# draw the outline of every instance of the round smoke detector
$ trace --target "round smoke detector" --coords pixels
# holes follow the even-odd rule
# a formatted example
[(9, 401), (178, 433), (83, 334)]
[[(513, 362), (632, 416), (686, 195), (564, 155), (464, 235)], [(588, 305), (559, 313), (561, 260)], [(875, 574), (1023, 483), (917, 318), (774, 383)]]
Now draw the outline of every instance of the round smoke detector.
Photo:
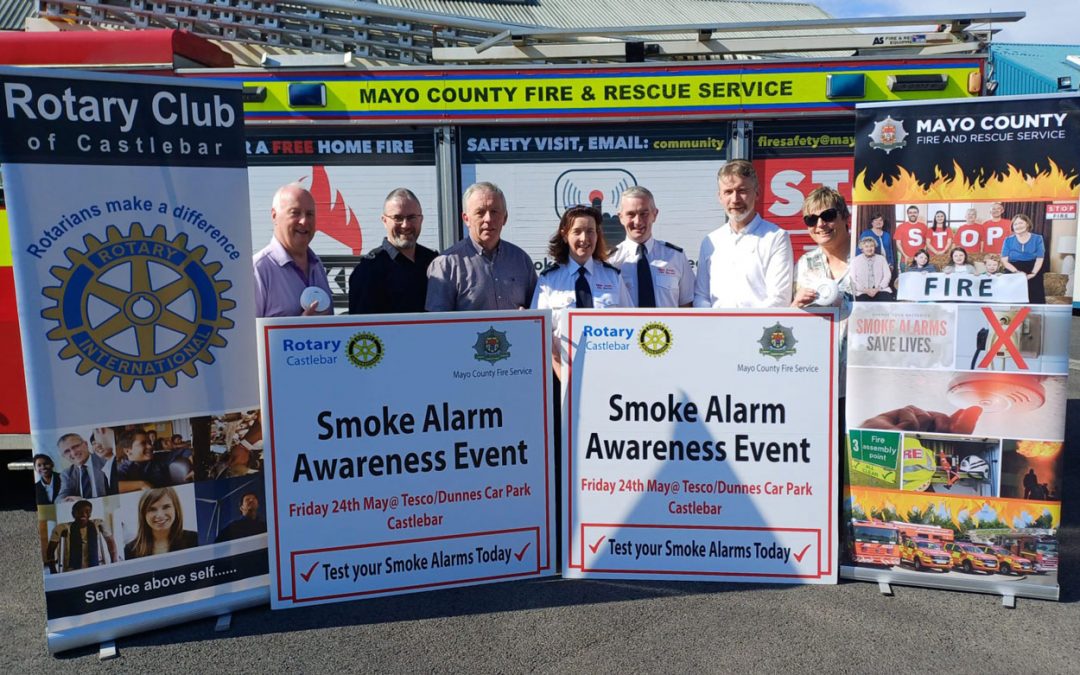
[(989, 413), (1034, 411), (1045, 404), (1045, 390), (1038, 377), (1025, 375), (980, 373), (967, 373), (956, 377), (950, 384), (948, 392), (948, 401), (960, 409), (976, 405), (982, 407), (985, 412)]

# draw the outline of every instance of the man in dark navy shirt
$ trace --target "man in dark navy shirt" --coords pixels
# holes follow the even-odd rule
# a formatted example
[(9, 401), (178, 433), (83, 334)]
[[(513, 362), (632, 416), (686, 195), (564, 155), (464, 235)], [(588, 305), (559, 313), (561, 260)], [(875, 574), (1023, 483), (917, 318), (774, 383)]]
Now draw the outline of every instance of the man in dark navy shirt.
[(397, 188), (388, 195), (384, 203), (382, 219), (388, 233), (380, 246), (367, 253), (353, 270), (349, 282), (349, 314), (369, 314), (423, 312), (427, 289), (427, 268), (437, 255), (436, 252), (417, 243), (423, 220), (422, 208), (416, 195), (406, 188)]

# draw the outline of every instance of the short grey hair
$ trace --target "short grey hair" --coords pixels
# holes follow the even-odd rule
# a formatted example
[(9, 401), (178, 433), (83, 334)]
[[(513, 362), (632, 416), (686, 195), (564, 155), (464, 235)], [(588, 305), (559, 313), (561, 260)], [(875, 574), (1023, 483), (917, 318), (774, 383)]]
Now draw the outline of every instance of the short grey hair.
[(298, 191), (311, 195), (310, 191), (303, 185), (297, 182), (293, 182), (280, 186), (274, 194), (272, 201), (272, 208), (276, 210), (280, 209), (281, 201), (282, 196), (287, 192), (294, 191)]
[(493, 194), (499, 197), (505, 206), (507, 201), (503, 192), (496, 184), (486, 181), (482, 181), (470, 185), (465, 191), (462, 197), (462, 207), (466, 204), (473, 194), (478, 193), (488, 193)]
[(388, 194), (384, 200), (384, 206), (391, 201), (415, 201), (418, 205), (420, 201), (414, 192), (405, 187), (399, 187), (394, 189)]
[(655, 208), (655, 199), (653, 193), (645, 187), (639, 185), (635, 185), (625, 189), (620, 196), (620, 203), (621, 205), (621, 200), (630, 198), (647, 199), (651, 201)]

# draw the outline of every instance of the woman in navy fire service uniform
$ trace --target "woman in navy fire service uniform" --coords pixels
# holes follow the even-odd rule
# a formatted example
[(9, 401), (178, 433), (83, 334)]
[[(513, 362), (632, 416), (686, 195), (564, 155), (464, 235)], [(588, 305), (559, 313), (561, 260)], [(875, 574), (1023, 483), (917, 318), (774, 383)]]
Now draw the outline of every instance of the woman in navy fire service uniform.
[(549, 255), (555, 262), (540, 274), (530, 306), (535, 309), (551, 308), (553, 313), (553, 365), (556, 375), (560, 375), (560, 365), (567, 352), (566, 321), (566, 310), (573, 308), (599, 308), (633, 307), (634, 305), (618, 268), (606, 263), (607, 248), (601, 227), (602, 219), (600, 212), (591, 206), (578, 205), (567, 209), (560, 220), (558, 230), (549, 242)]

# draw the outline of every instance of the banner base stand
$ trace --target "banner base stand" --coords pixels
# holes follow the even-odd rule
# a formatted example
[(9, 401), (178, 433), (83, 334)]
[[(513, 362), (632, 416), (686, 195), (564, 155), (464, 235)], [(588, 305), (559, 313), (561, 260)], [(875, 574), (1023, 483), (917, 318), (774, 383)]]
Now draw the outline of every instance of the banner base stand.
[(885, 596), (892, 596), (893, 592), (892, 588), (889, 582), (882, 580), (878, 580), (878, 587), (881, 594)]
[(100, 661), (110, 660), (115, 658), (118, 656), (118, 652), (115, 640), (108, 640), (110, 641), (100, 643), (98, 656)]
[(1044, 584), (1026, 583), (1021, 579), (1001, 579), (977, 577), (957, 579), (943, 576), (939, 577), (936, 573), (918, 572), (901, 569), (883, 569), (846, 565), (841, 565), (839, 574), (840, 578), (875, 583), (882, 589), (882, 583), (890, 587), (898, 585), (980, 593), (1003, 596), (1002, 605), (1011, 608), (1015, 606), (1015, 599), (1019, 597), (1055, 601), (1059, 600), (1059, 586), (1055, 584)]
[(229, 631), (231, 627), (232, 613), (227, 613), (217, 617), (217, 620), (214, 628), (215, 632), (225, 632)]

